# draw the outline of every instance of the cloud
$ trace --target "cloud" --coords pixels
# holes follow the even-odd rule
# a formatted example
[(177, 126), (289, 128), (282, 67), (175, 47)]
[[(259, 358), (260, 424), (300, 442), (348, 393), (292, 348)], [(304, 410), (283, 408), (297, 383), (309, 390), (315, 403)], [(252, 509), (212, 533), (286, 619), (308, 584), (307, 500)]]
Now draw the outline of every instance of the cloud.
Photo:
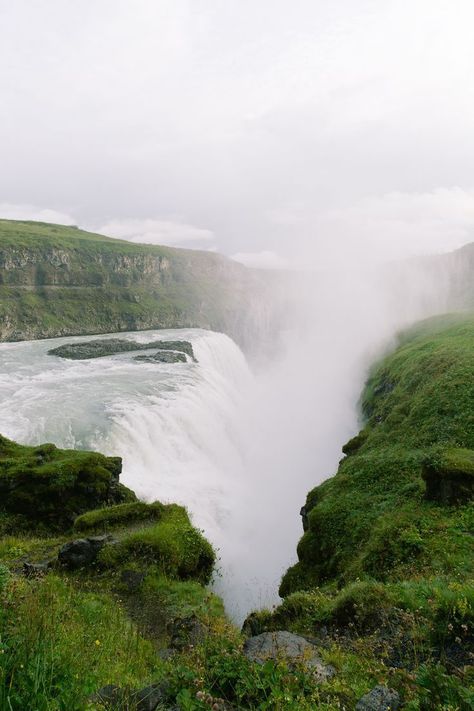
[(264, 269), (286, 269), (289, 265), (288, 261), (273, 251), (264, 251), (266, 250), (258, 252), (240, 252), (231, 256), (232, 259), (243, 264), (248, 267)]
[(209, 242), (214, 241), (214, 233), (210, 230), (194, 226), (178, 220), (168, 219), (135, 219), (120, 219), (112, 220), (95, 229), (95, 231), (108, 236), (119, 238), (134, 242), (162, 245), (179, 246), (193, 244), (195, 248), (204, 247), (209, 250)]
[(68, 214), (47, 208), (42, 208), (32, 205), (22, 204), (0, 203), (0, 218), (15, 220), (28, 220), (67, 225), (75, 225), (77, 220)]

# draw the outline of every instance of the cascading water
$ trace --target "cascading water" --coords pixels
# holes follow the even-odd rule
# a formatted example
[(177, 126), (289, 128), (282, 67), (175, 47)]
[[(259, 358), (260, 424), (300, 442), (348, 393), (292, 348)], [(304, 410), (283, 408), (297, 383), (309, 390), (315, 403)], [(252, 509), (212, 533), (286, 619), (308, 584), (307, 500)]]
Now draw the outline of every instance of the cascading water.
[(399, 326), (432, 313), (446, 311), (447, 284), (414, 270), (402, 279), (382, 280), (379, 273), (363, 275), (352, 270), (319, 276), (304, 297), (305, 308), (294, 318), (294, 327), (255, 374), (234, 341), (222, 334), (192, 329), (119, 334), (136, 342), (184, 339), (192, 342), (198, 362), (167, 364), (135, 362), (131, 353), (83, 361), (72, 361), (46, 355), (56, 345), (88, 338), (72, 338), (0, 345), (0, 433), (25, 444), (52, 441), (59, 446), (92, 449), (124, 458), (122, 481), (147, 500), (173, 501), (186, 505), (194, 521), (220, 551), (222, 576), (214, 582), (234, 620), (241, 620), (250, 609), (276, 603), (279, 577), (293, 561), (301, 526), (297, 513), (308, 490), (335, 472), (343, 442), (357, 431), (357, 401), (368, 367)]
[[(130, 353), (84, 361), (66, 360), (48, 355), (47, 350), (65, 343), (89, 340), (93, 338), (66, 338), (0, 345), (0, 433), (22, 443), (36, 443), (51, 441), (61, 447), (88, 448), (123, 457), (122, 481), (147, 500), (173, 501), (187, 505), (195, 524), (201, 528), (220, 551), (222, 558), (222, 580), (217, 583), (223, 595), (237, 584), (228, 585), (232, 558), (227, 553), (234, 535), (235, 519), (240, 517), (248, 480), (245, 475), (240, 418), (244, 400), (254, 387), (254, 379), (242, 353), (230, 338), (222, 334), (192, 329), (123, 334), (119, 335), (137, 342), (184, 339), (192, 342), (198, 363), (174, 364), (136, 363)], [(228, 597), (230, 607), (235, 611), (237, 599)]]

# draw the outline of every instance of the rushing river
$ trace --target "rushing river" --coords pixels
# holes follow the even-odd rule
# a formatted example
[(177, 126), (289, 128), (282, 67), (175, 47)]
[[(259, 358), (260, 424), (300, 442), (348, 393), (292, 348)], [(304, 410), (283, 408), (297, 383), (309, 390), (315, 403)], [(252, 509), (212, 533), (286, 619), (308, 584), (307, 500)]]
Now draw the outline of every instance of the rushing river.
[(296, 543), (302, 531), (298, 512), (309, 489), (335, 471), (343, 442), (356, 431), (356, 403), (364, 368), (347, 357), (347, 333), (327, 319), (324, 339), (300, 344), (292, 335), (255, 375), (236, 343), (223, 334), (194, 329), (108, 334), (138, 342), (161, 340), (191, 340), (198, 362), (166, 364), (134, 361), (134, 352), (77, 362), (48, 355), (48, 350), (65, 343), (91, 340), (105, 336), (65, 338), (0, 345), (0, 433), (21, 443), (34, 444), (50, 441), (61, 447), (89, 449), (123, 457), (122, 481), (144, 499), (185, 504), (192, 518), (218, 550), (220, 571), (214, 584), (223, 597), (230, 615), (239, 622), (250, 609), (276, 603), (280, 576), (295, 559)]
[[(275, 601), (280, 568), (271, 585), (248, 579), (252, 558), (257, 562), (259, 541), (251, 505), (252, 496), (246, 471), (244, 435), (241, 415), (245, 399), (254, 388), (254, 378), (241, 351), (230, 338), (222, 334), (192, 329), (105, 335), (141, 342), (160, 340), (190, 340), (198, 362), (166, 364), (133, 361), (134, 352), (79, 362), (48, 355), (48, 350), (65, 343), (92, 340), (103, 336), (65, 338), (0, 345), (0, 433), (26, 445), (50, 441), (61, 447), (91, 449), (123, 457), (122, 481), (144, 499), (177, 502), (187, 506), (194, 523), (203, 530), (219, 551), (221, 574), (216, 581), (216, 587), (224, 596), (230, 613), (239, 620), (252, 605)], [(294, 543), (289, 543), (288, 556)]]

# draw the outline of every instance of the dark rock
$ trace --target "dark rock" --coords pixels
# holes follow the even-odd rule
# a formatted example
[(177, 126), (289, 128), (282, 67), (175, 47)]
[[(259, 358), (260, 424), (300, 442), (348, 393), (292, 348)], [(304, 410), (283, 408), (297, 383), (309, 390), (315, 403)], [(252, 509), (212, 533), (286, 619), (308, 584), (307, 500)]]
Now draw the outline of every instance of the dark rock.
[(54, 565), (56, 561), (48, 560), (49, 561), (35, 562), (25, 562), (23, 565), (23, 572), (25, 576), (29, 578), (40, 577), (44, 576)]
[(93, 703), (99, 703), (103, 705), (108, 709), (121, 708), (125, 694), (124, 690), (117, 686), (112, 684), (103, 687), (90, 697), (90, 701)]
[(262, 664), (270, 659), (275, 661), (283, 659), (292, 664), (301, 663), (312, 672), (318, 681), (324, 681), (335, 674), (333, 667), (323, 664), (315, 646), (302, 637), (286, 631), (277, 631), (275, 632), (266, 632), (246, 640), (244, 644), (244, 655), (251, 661)]
[(166, 703), (168, 695), (166, 685), (160, 684), (152, 684), (132, 694), (131, 699), (133, 703), (133, 708), (136, 708), (136, 711), (155, 711), (159, 705)]
[(300, 515), (302, 519), (302, 524), (304, 532), (306, 532), (307, 531), (309, 527), (308, 514), (306, 506), (305, 505), (301, 507), (300, 511)]
[(364, 444), (368, 437), (368, 430), (362, 430), (355, 436), (343, 445), (342, 452), (346, 455), (350, 455), (356, 453), (360, 448)]
[(75, 569), (88, 566), (95, 562), (99, 552), (107, 543), (112, 541), (111, 535), (103, 535), (81, 539), (76, 539), (65, 544), (61, 548), (58, 554), (58, 559), (61, 564), (70, 569)]
[(185, 618), (177, 618), (170, 624), (168, 629), (170, 636), (170, 646), (172, 649), (181, 650), (199, 643), (208, 633), (208, 628), (200, 622), (198, 618), (194, 614)]
[(158, 363), (186, 363), (187, 361), (186, 355), (184, 353), (169, 351), (159, 351), (154, 354), (150, 355), (145, 355), (135, 356), (134, 360), (139, 362)]
[(474, 498), (474, 450), (453, 448), (432, 456), (426, 459), (423, 466), (422, 475), (426, 485), (426, 498), (444, 505), (463, 504)]
[(258, 635), (265, 631), (264, 627), (263, 627), (261, 614), (258, 612), (251, 612), (246, 618), (242, 626), (242, 632), (244, 636), (249, 637), (253, 637)]
[(194, 361), (196, 361), (191, 343), (187, 341), (155, 341), (147, 343), (140, 343), (130, 340), (115, 338), (109, 338), (61, 345), (48, 351), (49, 355), (76, 360), (90, 359), (104, 357), (122, 353), (155, 349), (162, 351), (174, 351), (179, 352), (183, 355), (186, 354)]
[(394, 690), (384, 686), (378, 685), (368, 693), (360, 699), (356, 706), (356, 711), (397, 711), (400, 706), (400, 695)]
[(120, 582), (127, 587), (128, 592), (132, 593), (137, 592), (145, 579), (146, 573), (139, 571), (128, 569), (121, 571)]

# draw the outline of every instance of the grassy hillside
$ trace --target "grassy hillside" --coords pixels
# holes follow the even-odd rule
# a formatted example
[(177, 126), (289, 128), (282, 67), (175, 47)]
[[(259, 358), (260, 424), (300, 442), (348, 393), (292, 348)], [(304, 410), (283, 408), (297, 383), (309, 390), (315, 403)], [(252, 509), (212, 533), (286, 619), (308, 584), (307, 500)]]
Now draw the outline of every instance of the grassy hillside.
[(194, 326), (223, 331), (245, 344), (255, 338), (259, 328), (264, 330), (270, 316), (269, 282), (263, 275), (214, 253), (137, 244), (93, 234), (74, 228), (42, 223), (0, 220), (0, 340), (17, 340), (129, 330)]
[[(365, 422), (363, 430), (342, 448), (345, 455), (335, 476), (309, 492), (302, 514), (305, 532), (298, 545), (299, 562), (284, 575), (280, 589), (285, 602), (273, 612), (261, 612), (250, 617), (246, 626), (253, 631), (287, 628), (322, 639), (339, 656), (339, 663), (351, 665), (353, 684), (356, 672), (354, 655), (358, 656), (357, 673), (377, 675), (378, 679), (399, 689), (408, 709), (464, 710), (474, 708), (474, 321), (473, 315), (432, 318), (401, 334), (399, 346), (372, 369), (360, 404)], [(346, 688), (348, 708), (352, 708), (350, 691)]]

